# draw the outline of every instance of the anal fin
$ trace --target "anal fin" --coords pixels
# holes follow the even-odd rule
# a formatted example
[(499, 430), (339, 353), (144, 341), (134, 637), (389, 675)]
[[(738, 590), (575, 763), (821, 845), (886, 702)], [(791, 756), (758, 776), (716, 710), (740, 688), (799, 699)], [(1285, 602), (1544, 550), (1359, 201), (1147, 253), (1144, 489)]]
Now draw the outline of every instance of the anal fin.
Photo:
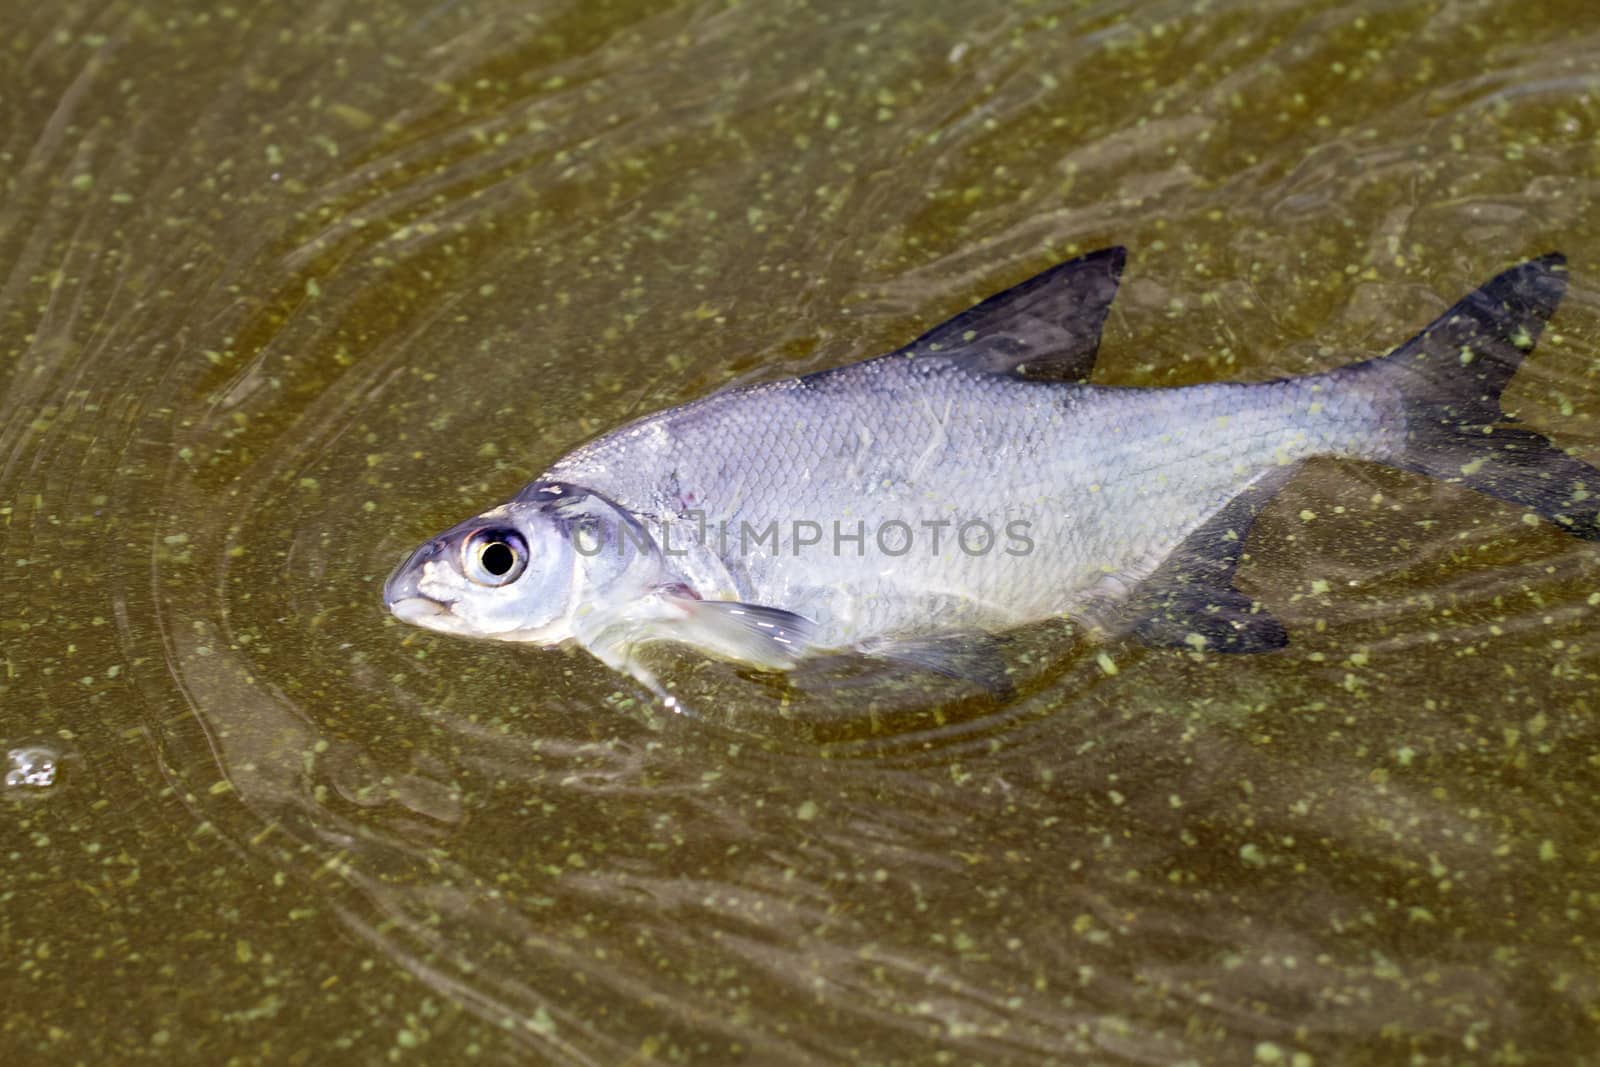
[(1134, 630), (1147, 645), (1241, 654), (1272, 651), (1288, 646), (1288, 636), (1283, 624), (1259, 603), (1235, 588), (1192, 585), (1170, 589), (1151, 601)]
[(1234, 586), (1234, 575), (1250, 528), (1265, 503), (1287, 480), (1294, 467), (1277, 469), (1248, 487), (1194, 531), (1143, 585), (1133, 601), (1134, 631), (1146, 645), (1240, 654), (1259, 653), (1284, 648), (1289, 642), (1284, 625), (1260, 604)]

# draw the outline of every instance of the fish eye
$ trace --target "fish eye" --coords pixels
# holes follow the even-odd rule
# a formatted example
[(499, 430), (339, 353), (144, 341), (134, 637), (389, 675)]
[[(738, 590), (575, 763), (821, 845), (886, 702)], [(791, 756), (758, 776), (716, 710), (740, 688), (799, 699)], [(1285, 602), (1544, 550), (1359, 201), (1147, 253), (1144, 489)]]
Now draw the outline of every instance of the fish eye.
[(514, 530), (502, 528), (489, 528), (476, 531), (465, 541), (463, 548), (463, 570), (467, 577), (478, 585), (501, 586), (511, 583), (521, 576), (527, 564), (527, 547), (522, 535)]

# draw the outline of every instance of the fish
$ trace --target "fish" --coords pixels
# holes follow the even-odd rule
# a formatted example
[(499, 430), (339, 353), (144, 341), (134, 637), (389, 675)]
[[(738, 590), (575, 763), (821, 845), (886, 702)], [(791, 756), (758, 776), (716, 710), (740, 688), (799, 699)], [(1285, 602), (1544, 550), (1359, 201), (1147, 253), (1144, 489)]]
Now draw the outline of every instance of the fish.
[(732, 387), (625, 424), (561, 456), (512, 498), (424, 541), (386, 580), (383, 602), (398, 620), (449, 634), (550, 647), (573, 642), (679, 711), (687, 710), (645, 661), (644, 648), (669, 641), (757, 670), (790, 671), (816, 657), (860, 655), (969, 682), (1003, 696), (1011, 685), (1001, 642), (1008, 631), (1049, 618), (1074, 619), (1099, 638), (1131, 634), (1148, 646), (1227, 654), (1271, 652), (1289, 644), (1284, 623), (1234, 582), (1254, 518), (1304, 461), (1319, 455), (1367, 460), (1453, 483), (1524, 509), (1577, 538), (1600, 541), (1600, 472), (1502, 411), (1500, 396), (1563, 298), (1568, 266), (1559, 252), (1522, 262), (1487, 281), (1394, 351), (1303, 376), (1161, 388), (1110, 387), (1089, 381), (1128, 254), (1120, 245), (1071, 259), (995, 295), (885, 355), (815, 373)]

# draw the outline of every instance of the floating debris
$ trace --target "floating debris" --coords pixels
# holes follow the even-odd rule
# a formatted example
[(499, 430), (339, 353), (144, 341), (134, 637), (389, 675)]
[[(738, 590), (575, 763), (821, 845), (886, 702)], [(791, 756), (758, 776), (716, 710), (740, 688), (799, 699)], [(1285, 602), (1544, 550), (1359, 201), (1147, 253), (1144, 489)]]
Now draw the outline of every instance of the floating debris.
[(7, 788), (47, 789), (53, 786), (57, 779), (59, 757), (55, 751), (40, 745), (10, 749), (7, 753), (7, 770), (4, 781)]

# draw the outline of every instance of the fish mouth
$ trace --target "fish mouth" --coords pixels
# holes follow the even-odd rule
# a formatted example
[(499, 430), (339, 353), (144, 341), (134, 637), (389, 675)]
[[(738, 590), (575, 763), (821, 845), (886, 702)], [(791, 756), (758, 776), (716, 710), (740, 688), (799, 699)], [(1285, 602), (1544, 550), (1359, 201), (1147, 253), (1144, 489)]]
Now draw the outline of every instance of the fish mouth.
[(452, 615), (453, 599), (442, 599), (423, 593), (420, 588), (428, 562), (443, 550), (442, 542), (435, 540), (420, 547), (392, 573), (384, 584), (383, 593), (384, 606), (397, 618), (411, 624), (437, 629), (445, 627)]
[(426, 625), (430, 622), (451, 613), (451, 604), (418, 594), (391, 599), (387, 598), (389, 611), (401, 621), (419, 625)]

